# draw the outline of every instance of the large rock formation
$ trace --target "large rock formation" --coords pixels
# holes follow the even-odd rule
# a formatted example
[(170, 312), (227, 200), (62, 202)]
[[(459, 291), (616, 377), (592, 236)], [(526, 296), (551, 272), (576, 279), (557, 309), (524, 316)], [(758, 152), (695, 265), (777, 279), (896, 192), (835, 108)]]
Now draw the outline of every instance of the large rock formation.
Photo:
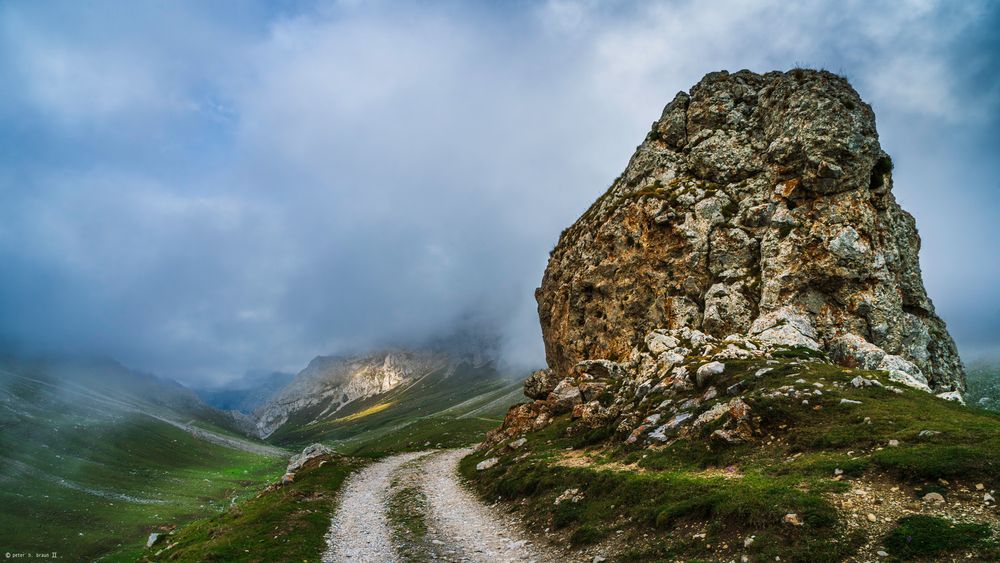
[(349, 404), (382, 394), (414, 381), (433, 372), (453, 367), (452, 359), (443, 352), (401, 349), (351, 357), (320, 356), (313, 359), (307, 367), (295, 377), (293, 381), (272, 399), (255, 411), (256, 435), (265, 439), (295, 416), (305, 417), (304, 423), (314, 422), (333, 417)]
[(710, 73), (688, 93), (679, 93), (666, 108), (619, 178), (562, 236), (553, 251), (540, 288), (536, 291), (548, 362), (559, 378), (583, 372), (577, 365), (585, 360), (627, 361), (653, 329), (689, 327), (720, 338), (733, 334), (747, 335), (764, 344), (803, 346), (826, 351), (843, 364), (906, 374), (940, 392), (964, 387), (964, 371), (954, 344), (923, 287), (918, 260), (920, 242), (913, 217), (900, 208), (892, 193), (892, 162), (878, 142), (873, 111), (843, 78), (823, 71), (797, 70), (760, 75), (747, 71)]

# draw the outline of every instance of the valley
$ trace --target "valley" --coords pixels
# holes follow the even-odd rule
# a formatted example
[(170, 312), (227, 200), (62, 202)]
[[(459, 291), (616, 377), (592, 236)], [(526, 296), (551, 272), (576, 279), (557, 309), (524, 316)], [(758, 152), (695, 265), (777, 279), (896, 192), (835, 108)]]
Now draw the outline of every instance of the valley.
[(138, 377), (115, 364), (31, 363), (5, 361), (0, 369), (0, 452), (0, 504), (0, 543), (11, 552), (59, 553), (68, 560), (95, 559), (133, 561), (142, 550), (149, 533), (170, 531), (180, 522), (212, 513), (255, 493), (258, 486), (279, 476), (285, 460), (285, 451), (244, 437), (228, 427), (226, 417), (192, 401), (182, 389), (157, 380)]
[[(340, 385), (364, 389), (370, 379), (386, 381), (386, 365), (400, 375), (391, 387), (360, 394), (337, 410), (305, 400), (302, 410), (288, 410), (290, 422), (279, 426), (265, 442), (255, 436), (255, 419), (245, 412), (223, 411), (205, 405), (194, 393), (170, 381), (134, 372), (112, 361), (5, 359), (0, 370), (0, 449), (0, 478), (3, 482), (0, 544), (28, 553), (60, 553), (71, 560), (132, 561), (146, 553), (145, 544), (153, 533), (160, 534), (156, 549), (168, 544), (179, 528), (188, 533), (203, 524), (184, 525), (199, 518), (223, 518), (242, 513), (266, 487), (280, 481), (290, 455), (310, 443), (321, 441), (352, 457), (339, 457), (333, 477), (317, 484), (312, 495), (332, 496), (347, 473), (371, 460), (397, 452), (464, 446), (477, 442), (486, 431), (500, 423), (508, 406), (520, 396), (521, 382), (499, 373), (489, 361), (476, 366), (435, 352), (435, 369), (420, 371), (403, 361), (387, 362), (384, 354), (352, 372), (304, 370), (308, 385), (329, 385), (341, 398)], [(295, 526), (295, 511), (280, 501), (261, 504), (254, 522), (241, 522), (235, 534), (247, 533), (274, 519)], [(325, 534), (331, 503), (318, 520), (318, 538), (301, 539), (304, 552)], [(277, 391), (268, 398), (292, 396)]]

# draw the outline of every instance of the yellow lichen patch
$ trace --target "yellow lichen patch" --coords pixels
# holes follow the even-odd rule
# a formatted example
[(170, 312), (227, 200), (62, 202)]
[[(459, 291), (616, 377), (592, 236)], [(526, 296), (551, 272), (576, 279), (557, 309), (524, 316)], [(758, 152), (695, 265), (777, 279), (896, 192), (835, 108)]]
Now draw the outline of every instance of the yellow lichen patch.
[(335, 419), (335, 422), (348, 422), (360, 419), (387, 409), (395, 403), (391, 401), (390, 402), (378, 403), (368, 408), (353, 414), (343, 417)]
[(731, 468), (709, 468), (696, 472), (691, 473), (699, 477), (708, 478), (740, 479), (744, 477), (744, 474), (738, 470), (730, 467)]
[(598, 459), (586, 452), (578, 451), (568, 451), (561, 454), (560, 458), (554, 462), (554, 465), (572, 468), (581, 468), (585, 467), (600, 470), (606, 470), (622, 472), (643, 473), (647, 472), (644, 468), (640, 468), (637, 464), (626, 464)]

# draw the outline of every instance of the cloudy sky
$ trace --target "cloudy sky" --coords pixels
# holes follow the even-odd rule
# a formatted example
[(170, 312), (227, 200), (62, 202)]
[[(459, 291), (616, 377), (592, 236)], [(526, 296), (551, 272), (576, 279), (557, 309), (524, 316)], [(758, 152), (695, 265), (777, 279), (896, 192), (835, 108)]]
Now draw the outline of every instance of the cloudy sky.
[(557, 237), (616, 177), (667, 101), (714, 69), (784, 70), (796, 66), (823, 67), (845, 75), (875, 108), (883, 146), (895, 159), (897, 197), (919, 220), (926, 285), (967, 357), (1000, 351), (1000, 160), (1000, 3), (984, 1), (793, 2), (776, 1), (548, 2), (70, 2), (0, 3), (0, 344), (22, 350), (103, 354), (187, 382), (226, 380), (252, 368), (298, 370), (314, 355), (434, 334), (469, 312), (502, 324), (511, 358), (540, 365), (543, 356), (532, 295)]

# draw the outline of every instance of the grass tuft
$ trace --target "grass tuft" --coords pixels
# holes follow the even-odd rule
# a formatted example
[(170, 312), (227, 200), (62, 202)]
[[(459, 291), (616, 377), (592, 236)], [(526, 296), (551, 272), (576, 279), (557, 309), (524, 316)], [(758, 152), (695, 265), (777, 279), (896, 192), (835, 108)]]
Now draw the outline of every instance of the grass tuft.
[[(899, 520), (896, 527), (885, 537), (884, 544), (890, 554), (905, 560), (917, 557), (927, 557), (936, 556), (960, 550), (985, 546), (988, 542), (990, 535), (990, 528), (983, 524), (956, 523), (940, 518), (922, 515), (906, 516)], [(999, 550), (995, 554), (1000, 555)]]

